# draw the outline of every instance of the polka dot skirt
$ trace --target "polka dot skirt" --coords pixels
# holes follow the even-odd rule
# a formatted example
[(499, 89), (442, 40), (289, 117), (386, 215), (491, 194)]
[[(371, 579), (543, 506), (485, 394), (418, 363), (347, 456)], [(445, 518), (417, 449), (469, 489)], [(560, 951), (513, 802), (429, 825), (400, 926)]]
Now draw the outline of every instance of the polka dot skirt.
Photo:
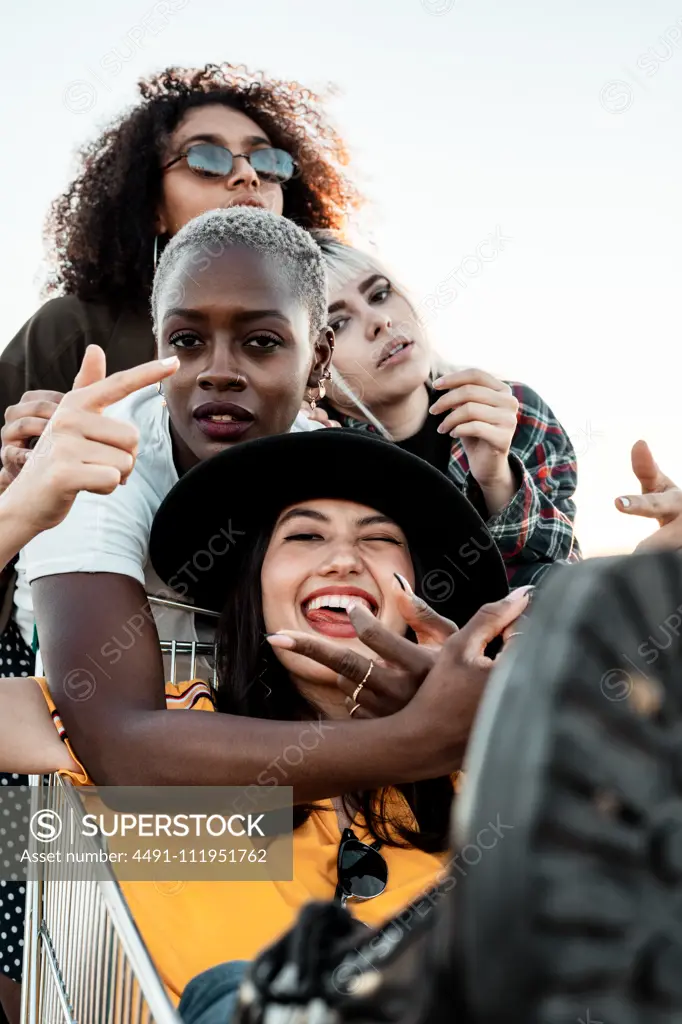
[[(4, 880), (0, 880), (0, 972), (17, 982), (21, 981), (21, 974), (24, 940), (25, 885), (7, 878), (7, 871), (3, 870)], [(15, 623), (11, 621), (0, 639), (0, 677), (20, 676), (25, 677), (31, 675), (34, 669), (34, 656), (25, 643)], [(2, 812), (3, 792), (9, 786), (28, 785), (28, 776), (0, 773), (0, 817)], [(28, 817), (21, 822), (12, 821), (12, 825), (17, 831), (17, 840), (26, 842), (28, 833), (20, 834), (21, 826), (28, 825)], [(0, 858), (4, 844), (13, 841), (4, 834), (4, 828), (0, 825)]]

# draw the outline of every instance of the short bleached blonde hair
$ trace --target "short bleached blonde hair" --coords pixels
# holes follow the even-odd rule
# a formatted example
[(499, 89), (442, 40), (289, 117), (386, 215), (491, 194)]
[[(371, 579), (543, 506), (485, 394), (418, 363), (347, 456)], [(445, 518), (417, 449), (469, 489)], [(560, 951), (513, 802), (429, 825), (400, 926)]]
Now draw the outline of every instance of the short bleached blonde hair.
[(327, 324), (327, 280), (326, 265), (319, 247), (309, 233), (286, 218), (259, 208), (237, 206), (209, 211), (189, 221), (170, 241), (164, 249), (155, 275), (151, 299), (151, 309), (155, 335), (158, 340), (160, 299), (169, 280), (184, 254), (191, 252), (194, 274), (200, 274), (202, 269), (229, 248), (242, 246), (272, 258), (287, 276), (303, 305), (308, 309), (311, 336), (316, 337)]

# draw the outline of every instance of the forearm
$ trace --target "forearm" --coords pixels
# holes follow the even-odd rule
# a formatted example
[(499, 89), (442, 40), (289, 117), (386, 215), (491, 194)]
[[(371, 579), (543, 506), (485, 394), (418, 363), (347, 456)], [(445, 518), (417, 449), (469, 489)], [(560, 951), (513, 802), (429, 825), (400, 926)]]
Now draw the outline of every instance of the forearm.
[[(296, 801), (305, 802), (347, 792), (436, 777), (457, 769), (460, 752), (439, 754), (448, 748), (447, 738), (434, 739), (431, 728), (419, 728), (419, 718), (406, 713), (372, 721), (276, 722), (207, 712), (166, 710), (163, 673), (158, 636), (147, 607), (143, 588), (136, 581), (113, 574), (76, 573), (38, 579), (32, 586), (40, 642), (48, 683), (74, 749), (92, 779), (100, 785), (288, 785), (294, 788)], [(134, 643), (128, 638), (135, 623)]]
[(12, 485), (0, 495), (0, 567), (7, 565), (15, 556), (38, 532), (32, 525), (24, 509), (14, 497)]
[[(551, 493), (545, 493), (517, 456), (512, 455), (509, 460), (515, 476), (518, 474), (517, 489), (504, 508), (495, 515), (487, 515), (487, 525), (504, 559), (511, 586), (537, 582), (535, 576), (538, 571), (542, 574), (542, 567), (561, 561), (577, 561), (580, 557), (580, 551), (574, 536), (573, 518), (576, 512), (568, 479), (566, 487), (554, 486)], [(466, 494), (484, 517), (487, 510), (483, 508), (484, 498), (480, 487), (470, 475)]]
[(94, 782), (104, 785), (292, 786), (296, 803), (304, 803), (353, 791), (381, 788), (452, 773), (461, 767), (462, 751), (449, 751), (437, 758), (431, 744), (419, 743), (402, 714), (375, 720), (342, 723), (327, 721), (281, 722), (244, 718), (217, 713), (159, 711), (133, 713), (109, 723), (115, 743), (90, 746), (86, 767)]
[(492, 518), (496, 516), (509, 504), (519, 488), (519, 483), (508, 461), (507, 461), (501, 470), (498, 478), (484, 483), (478, 482), (487, 513), (487, 518)]

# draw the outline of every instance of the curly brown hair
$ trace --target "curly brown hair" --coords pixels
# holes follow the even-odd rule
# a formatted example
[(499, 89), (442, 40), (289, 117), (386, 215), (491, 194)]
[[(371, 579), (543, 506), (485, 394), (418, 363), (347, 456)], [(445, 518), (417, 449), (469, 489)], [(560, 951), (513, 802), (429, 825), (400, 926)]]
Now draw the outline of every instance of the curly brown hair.
[(45, 230), (51, 268), (46, 294), (73, 294), (86, 301), (100, 301), (142, 309), (148, 306), (153, 276), (152, 256), (157, 210), (162, 188), (160, 158), (167, 140), (189, 109), (211, 103), (221, 103), (245, 113), (268, 134), (274, 146), (288, 150), (296, 162), (297, 174), (284, 188), (284, 215), (306, 229), (319, 228), (342, 229), (347, 212), (361, 203), (359, 195), (343, 171), (349, 160), (343, 142), (323, 113), (320, 97), (296, 82), (275, 80), (242, 67), (225, 63), (197, 69), (170, 68), (138, 84), (141, 101), (81, 152), (82, 172), (52, 205)]

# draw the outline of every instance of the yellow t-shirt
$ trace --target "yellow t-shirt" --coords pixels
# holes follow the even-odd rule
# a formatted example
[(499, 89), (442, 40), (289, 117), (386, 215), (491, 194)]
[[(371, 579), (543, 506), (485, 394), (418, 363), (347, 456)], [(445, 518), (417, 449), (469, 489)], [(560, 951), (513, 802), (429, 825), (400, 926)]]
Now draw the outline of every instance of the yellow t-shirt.
[[(121, 882), (121, 887), (132, 914), (167, 989), (176, 1004), (186, 984), (200, 972), (225, 961), (251, 959), (293, 925), (301, 908), (311, 900), (333, 900), (337, 883), (337, 856), (342, 834), (331, 802), (322, 800), (303, 825), (294, 831), (294, 878), (290, 881), (243, 882), (239, 881), (213, 882), (202, 881), (178, 883)], [(372, 926), (380, 925), (437, 882), (445, 857), (414, 849), (382, 846), (381, 853), (388, 866), (388, 887), (379, 897), (360, 903), (349, 902), (348, 908), (357, 918)], [(206, 682), (196, 681), (166, 687), (168, 708), (214, 711), (211, 692)], [(63, 773), (79, 785), (93, 784), (72, 751), (44, 680), (38, 680), (57, 727), (80, 771)], [(370, 839), (362, 822), (353, 823), (355, 836), (362, 841)]]

